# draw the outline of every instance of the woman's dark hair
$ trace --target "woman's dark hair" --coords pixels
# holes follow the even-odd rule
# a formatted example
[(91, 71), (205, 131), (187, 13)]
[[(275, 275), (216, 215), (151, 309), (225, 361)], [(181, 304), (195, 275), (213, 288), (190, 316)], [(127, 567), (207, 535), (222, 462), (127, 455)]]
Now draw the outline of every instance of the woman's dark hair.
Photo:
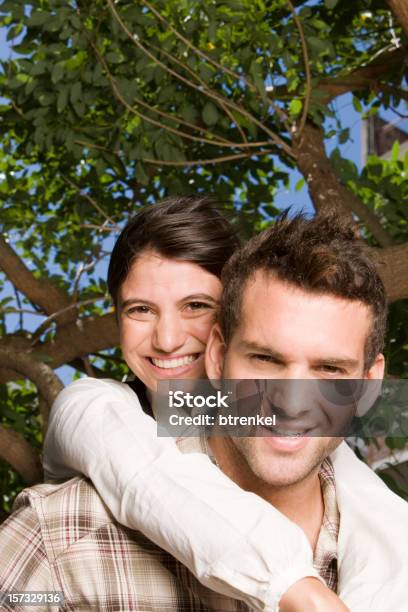
[(194, 263), (216, 276), (220, 277), (223, 266), (240, 244), (238, 236), (230, 223), (221, 213), (216, 203), (207, 196), (187, 196), (185, 197), (171, 197), (157, 204), (146, 206), (125, 226), (113, 248), (108, 269), (108, 288), (114, 303), (117, 307), (121, 287), (128, 275), (132, 265), (142, 252), (149, 250), (155, 251), (164, 257)]

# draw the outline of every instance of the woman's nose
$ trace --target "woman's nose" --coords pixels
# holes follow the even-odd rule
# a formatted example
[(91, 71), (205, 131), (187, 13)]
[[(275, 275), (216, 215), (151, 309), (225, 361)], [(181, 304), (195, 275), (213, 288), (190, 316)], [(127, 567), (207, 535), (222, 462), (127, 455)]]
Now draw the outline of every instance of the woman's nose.
[(178, 313), (168, 313), (168, 314), (158, 317), (153, 334), (152, 343), (154, 348), (159, 351), (169, 353), (174, 353), (183, 346), (186, 338), (186, 334), (182, 322), (177, 314)]

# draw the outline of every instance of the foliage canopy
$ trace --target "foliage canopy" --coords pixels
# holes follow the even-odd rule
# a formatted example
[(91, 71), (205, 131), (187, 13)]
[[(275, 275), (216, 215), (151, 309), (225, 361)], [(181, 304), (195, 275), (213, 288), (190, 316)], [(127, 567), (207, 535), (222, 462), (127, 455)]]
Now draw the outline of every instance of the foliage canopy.
[[(344, 215), (354, 215), (362, 225), (363, 235), (379, 263), (393, 305), (388, 350), (390, 372), (401, 377), (407, 362), (407, 299), (408, 294), (407, 195), (408, 158), (395, 153), (389, 162), (372, 156), (361, 172), (336, 149), (330, 158), (325, 154), (325, 137), (337, 137), (339, 144), (349, 141), (350, 133), (342, 124), (334, 103), (339, 95), (351, 92), (355, 108), (364, 118), (385, 109), (399, 109), (406, 100), (408, 18), (401, 0), (224, 0), (140, 0), (77, 0), (4, 0), (0, 2), (1, 25), (7, 29), (13, 55), (1, 64), (0, 172), (1, 214), (0, 264), (2, 275), (0, 366), (2, 404), (0, 438), (0, 455), (30, 482), (39, 474), (37, 454), (51, 399), (61, 386), (52, 370), (69, 362), (76, 370), (117, 376), (124, 370), (117, 348), (117, 331), (107, 296), (102, 266), (118, 230), (137, 209), (166, 195), (209, 191), (239, 215), (244, 234), (250, 236), (278, 213), (272, 201), (295, 167), (302, 173), (316, 210), (333, 205)], [(11, 427), (20, 435), (16, 453), (10, 453), (4, 445), (10, 443)], [(32, 329), (32, 316), (38, 317), (38, 328)], [(3, 479), (16, 478), (3, 468)]]

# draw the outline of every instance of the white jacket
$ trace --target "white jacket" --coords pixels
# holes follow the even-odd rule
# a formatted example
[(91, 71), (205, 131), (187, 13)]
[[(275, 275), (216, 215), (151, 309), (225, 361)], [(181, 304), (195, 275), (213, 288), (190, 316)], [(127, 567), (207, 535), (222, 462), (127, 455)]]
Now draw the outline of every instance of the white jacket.
[[(53, 479), (68, 478), (79, 472), (91, 478), (96, 488), (118, 522), (141, 531), (150, 539), (184, 563), (204, 585), (226, 595), (240, 599), (256, 610), (278, 611), (281, 595), (300, 578), (317, 575), (312, 564), (312, 550), (302, 530), (257, 495), (243, 491), (214, 466), (206, 455), (196, 453), (182, 455), (171, 438), (157, 438), (156, 423), (143, 412), (135, 394), (127, 385), (111, 380), (84, 378), (68, 386), (57, 399), (52, 410), (44, 450), (44, 467), (47, 477)], [(339, 595), (352, 612), (401, 612), (408, 609), (408, 504), (393, 494), (365, 464), (358, 460), (346, 444), (342, 443), (332, 456), (336, 480), (337, 499), (340, 513), (340, 527), (338, 543)]]

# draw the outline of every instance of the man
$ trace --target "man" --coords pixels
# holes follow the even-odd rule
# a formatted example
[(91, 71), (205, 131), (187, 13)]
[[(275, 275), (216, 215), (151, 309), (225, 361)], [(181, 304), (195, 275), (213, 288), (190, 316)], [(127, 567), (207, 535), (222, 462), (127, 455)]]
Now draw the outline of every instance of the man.
[[(372, 263), (363, 253), (351, 230), (334, 217), (316, 218), (309, 221), (298, 217), (292, 220), (284, 219), (252, 240), (232, 257), (222, 274), (224, 287), (219, 322), (212, 330), (206, 353), (206, 369), (210, 379), (381, 379), (384, 372), (383, 346), (386, 320), (386, 303), (383, 286)], [(328, 583), (355, 609), (348, 598), (350, 574), (358, 568), (357, 549), (354, 568), (344, 566), (342, 556), (345, 546), (353, 546), (350, 529), (367, 535), (361, 540), (379, 559), (378, 573), (361, 579), (360, 595), (353, 602), (364, 609), (401, 609), (405, 587), (403, 576), (407, 569), (408, 505), (385, 489), (371, 497), (370, 490), (375, 478), (373, 474), (361, 472), (361, 497), (353, 498), (347, 488), (347, 479), (360, 478), (356, 473), (335, 475), (329, 456), (344, 453), (340, 437), (318, 437), (308, 430), (314, 422), (313, 409), (293, 382), (277, 393), (275, 407), (282, 416), (279, 436), (237, 437), (215, 437), (208, 440), (211, 450), (222, 470), (243, 488), (261, 496), (302, 527), (315, 552), (315, 564), (319, 565)]]
[[(350, 232), (326, 220), (305, 221), (299, 217), (293, 221), (283, 220), (250, 242), (227, 266), (219, 327), (214, 328), (208, 348), (207, 366), (210, 377), (263, 378), (381, 378), (384, 362), (380, 352), (384, 334), (385, 304), (383, 288), (372, 266), (363, 255)], [(377, 478), (362, 465), (354, 474), (335, 474), (327, 455), (348, 452), (343, 447), (334, 450), (340, 441), (303, 435), (299, 437), (211, 438), (208, 443), (190, 440), (181, 442), (186, 452), (199, 450), (212, 453), (220, 468), (239, 485), (266, 498), (304, 530), (315, 552), (315, 566), (353, 610), (402, 610), (404, 584), (401, 579), (407, 569), (406, 554), (408, 515), (406, 504), (377, 483)], [(60, 486), (42, 485), (29, 489), (19, 497), (17, 510), (0, 533), (0, 588), (63, 591), (67, 609), (167, 610), (249, 610), (246, 605), (213, 592), (200, 585), (180, 563), (138, 533), (116, 525), (89, 482), (78, 477)], [(362, 544), (378, 557), (379, 575), (366, 575), (358, 546)], [(346, 484), (349, 477), (361, 483), (362, 498), (353, 499)], [(353, 564), (344, 564), (344, 550), (353, 549)], [(373, 511), (374, 504), (385, 514), (379, 518)], [(293, 412), (299, 414), (299, 406), (292, 405)], [(369, 508), (364, 508), (364, 494)]]

